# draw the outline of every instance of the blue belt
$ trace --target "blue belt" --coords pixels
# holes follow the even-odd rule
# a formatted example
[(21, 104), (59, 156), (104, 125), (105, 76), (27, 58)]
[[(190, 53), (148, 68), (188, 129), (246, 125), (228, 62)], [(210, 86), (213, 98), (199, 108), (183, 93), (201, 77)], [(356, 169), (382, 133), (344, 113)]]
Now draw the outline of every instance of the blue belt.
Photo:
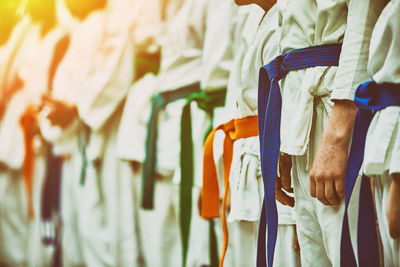
[[(365, 144), (367, 132), (375, 111), (381, 110), (389, 106), (400, 106), (400, 85), (387, 83), (379, 84), (369, 81), (362, 84), (357, 88), (354, 100), (359, 109), (356, 116), (352, 141), (346, 173), (345, 188), (345, 212), (343, 222), (341, 244), (341, 266), (357, 266), (350, 238), (348, 218), (348, 207), (353, 189), (363, 161)], [(358, 222), (357, 240), (358, 246), (358, 258), (359, 266), (379, 266), (379, 257), (377, 233), (373, 199), (369, 179), (364, 175), (362, 175), (359, 199)]]
[(258, 239), (257, 266), (266, 266), (267, 261), (265, 253), (266, 249), (266, 234), (268, 235), (267, 239), (268, 257), (268, 266), (272, 266), (277, 233), (278, 218), (275, 199), (275, 185), (280, 147), (280, 136), (281, 106), (282, 102), (279, 84), (278, 81), (285, 77), (289, 71), (321, 66), (338, 66), (339, 58), (341, 51), (341, 44), (329, 44), (324, 45), (295, 50), (278, 57), (260, 69), (258, 99), (258, 114), (261, 164), (264, 186), (264, 202), (260, 221)]

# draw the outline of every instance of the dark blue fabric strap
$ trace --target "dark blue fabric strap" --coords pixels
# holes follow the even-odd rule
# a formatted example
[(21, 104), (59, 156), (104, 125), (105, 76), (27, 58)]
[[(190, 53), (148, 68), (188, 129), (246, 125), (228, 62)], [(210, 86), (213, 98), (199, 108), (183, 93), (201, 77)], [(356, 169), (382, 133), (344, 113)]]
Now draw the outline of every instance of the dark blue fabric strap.
[[(279, 56), (269, 63), (260, 69), (258, 97), (258, 110), (260, 149), (261, 167), (264, 185), (264, 198), (265, 212), (263, 209), (260, 221), (257, 257), (257, 266), (272, 266), (277, 233), (278, 218), (275, 197), (275, 184), (280, 146), (280, 134), (281, 108), (282, 102), (280, 88), (278, 82), (290, 71), (320, 66), (338, 66), (339, 58), (341, 51), (341, 44), (330, 44), (300, 49), (289, 52), (283, 56)], [(267, 257), (264, 256), (267, 250)], [(265, 232), (267, 235), (267, 242), (266, 237)]]
[[(400, 85), (392, 84), (378, 84), (372, 81), (361, 84), (357, 89), (354, 100), (359, 109), (356, 116), (350, 153), (346, 172), (345, 189), (345, 212), (343, 220), (341, 243), (341, 266), (357, 266), (357, 263), (351, 242), (350, 235), (348, 217), (348, 208), (353, 189), (363, 161), (365, 144), (367, 132), (374, 115), (374, 111), (381, 110), (389, 106), (396, 106), (400, 105)], [(361, 179), (361, 184), (359, 200), (357, 242), (358, 244), (358, 258), (359, 266), (379, 266), (379, 258), (378, 243), (373, 200), (369, 179), (363, 175)]]

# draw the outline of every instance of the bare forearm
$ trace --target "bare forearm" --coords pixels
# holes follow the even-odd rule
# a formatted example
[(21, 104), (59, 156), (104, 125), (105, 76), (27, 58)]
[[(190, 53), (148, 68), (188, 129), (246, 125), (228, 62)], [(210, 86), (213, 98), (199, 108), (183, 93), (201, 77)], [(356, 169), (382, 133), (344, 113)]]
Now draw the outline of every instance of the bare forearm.
[(335, 142), (339, 147), (344, 147), (348, 148), (351, 138), (351, 134), (353, 129), (355, 117), (357, 109), (353, 101), (345, 100), (335, 101), (335, 103), (329, 118), (328, 124), (325, 130), (323, 138), (328, 138)]

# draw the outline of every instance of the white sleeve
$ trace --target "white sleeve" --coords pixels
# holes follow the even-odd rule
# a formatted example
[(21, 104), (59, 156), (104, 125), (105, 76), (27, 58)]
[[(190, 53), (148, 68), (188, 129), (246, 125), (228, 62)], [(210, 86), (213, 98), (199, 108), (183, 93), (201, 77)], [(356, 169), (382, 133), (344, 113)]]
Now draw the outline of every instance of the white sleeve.
[(110, 35), (106, 35), (100, 47), (97, 52), (97, 57), (95, 61), (86, 83), (83, 85), (80, 97), (77, 102), (78, 111), (81, 118), (86, 124), (94, 130), (99, 130), (113, 114), (116, 109), (121, 105), (126, 96), (133, 78), (133, 45), (131, 45), (131, 32), (128, 30), (120, 34), (116, 33)]
[(331, 97), (332, 100), (353, 100), (355, 91), (359, 84), (369, 79), (367, 69), (369, 49), (370, 40), (373, 29), (378, 17), (384, 6), (386, 0), (381, 0), (377, 1), (373, 0), (347, 0), (348, 11), (347, 20), (347, 26), (345, 31), (341, 54), (340, 56), (338, 69), (335, 77), (334, 86)]

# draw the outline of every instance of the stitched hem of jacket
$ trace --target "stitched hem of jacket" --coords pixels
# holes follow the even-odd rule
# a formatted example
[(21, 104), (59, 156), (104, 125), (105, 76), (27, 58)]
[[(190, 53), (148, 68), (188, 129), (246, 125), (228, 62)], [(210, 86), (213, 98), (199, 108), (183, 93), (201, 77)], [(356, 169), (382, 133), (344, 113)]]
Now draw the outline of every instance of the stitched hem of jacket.
[(333, 90), (331, 94), (331, 101), (340, 100), (348, 100), (352, 101), (354, 100), (355, 90), (357, 88), (352, 88), (351, 90), (339, 89)]
[(281, 143), (280, 150), (281, 152), (294, 156), (301, 156), (305, 154), (308, 146), (308, 142), (309, 142), (308, 140), (307, 143), (302, 146), (290, 145), (288, 145)]
[(364, 164), (364, 169), (363, 167), (364, 173), (365, 175), (370, 176), (384, 175), (385, 173), (389, 173), (389, 175), (392, 175), (396, 173), (400, 173), (400, 166), (385, 166), (385, 163), (375, 162), (369, 162)]

